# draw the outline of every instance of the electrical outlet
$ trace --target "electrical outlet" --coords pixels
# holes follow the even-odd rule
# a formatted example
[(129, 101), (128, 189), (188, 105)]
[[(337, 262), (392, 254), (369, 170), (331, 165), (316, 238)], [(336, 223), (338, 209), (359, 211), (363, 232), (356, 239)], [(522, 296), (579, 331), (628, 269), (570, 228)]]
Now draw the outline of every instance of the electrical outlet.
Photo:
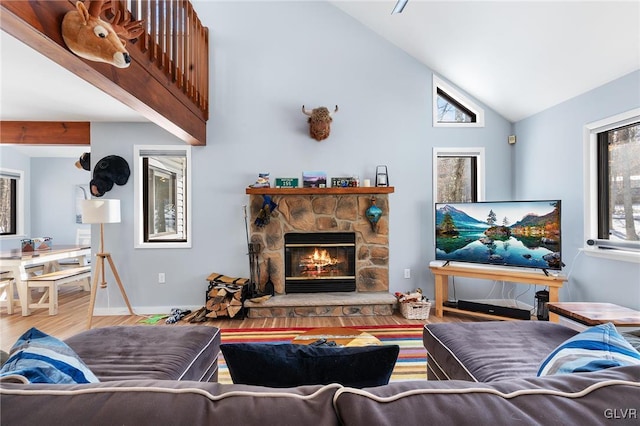
[(411, 270), (407, 268), (408, 269), (404, 269), (404, 278), (407, 279), (411, 278)]
[(159, 273), (158, 276), (158, 283), (165, 283), (165, 273)]

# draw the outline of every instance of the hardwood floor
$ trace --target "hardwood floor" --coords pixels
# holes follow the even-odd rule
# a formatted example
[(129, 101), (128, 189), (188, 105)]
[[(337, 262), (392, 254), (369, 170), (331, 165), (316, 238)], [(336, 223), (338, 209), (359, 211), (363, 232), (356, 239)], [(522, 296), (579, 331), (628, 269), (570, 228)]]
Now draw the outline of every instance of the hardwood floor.
[[(0, 308), (0, 349), (8, 351), (19, 336), (31, 327), (35, 327), (46, 333), (61, 339), (65, 339), (86, 329), (87, 317), (89, 302), (89, 293), (79, 288), (72, 287), (61, 289), (59, 295), (59, 309), (57, 315), (50, 316), (46, 309), (34, 310), (31, 316), (23, 317), (19, 309), (15, 310), (13, 315), (7, 315), (5, 308)], [(442, 318), (436, 318), (432, 311), (428, 320), (414, 320), (406, 319), (398, 311), (391, 316), (328, 317), (282, 318), (271, 318), (219, 319), (198, 323), (204, 326), (214, 326), (222, 329), (253, 328), (327, 327), (342, 327), (374, 325), (415, 324), (446, 322), (479, 321), (478, 319), (462, 315), (448, 314)], [(92, 328), (118, 325), (150, 326), (139, 322), (146, 316), (94, 316)], [(169, 325), (160, 320), (159, 326), (173, 326), (192, 325), (187, 322), (180, 322)]]

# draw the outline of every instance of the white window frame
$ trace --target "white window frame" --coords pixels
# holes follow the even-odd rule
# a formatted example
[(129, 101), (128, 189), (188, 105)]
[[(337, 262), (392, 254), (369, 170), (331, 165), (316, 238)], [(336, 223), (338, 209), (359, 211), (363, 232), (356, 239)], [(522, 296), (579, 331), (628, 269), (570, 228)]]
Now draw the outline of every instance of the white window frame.
[(465, 148), (445, 148), (433, 147), (432, 182), (433, 187), (432, 192), (433, 198), (432, 198), (434, 209), (435, 209), (436, 200), (438, 199), (437, 186), (437, 161), (439, 157), (458, 157), (463, 156), (476, 158), (476, 173), (477, 195), (478, 201), (485, 201), (485, 150), (483, 147)]
[(584, 195), (584, 229), (583, 250), (586, 255), (597, 257), (625, 261), (640, 263), (640, 252), (615, 248), (611, 249), (603, 249), (587, 244), (587, 240), (598, 240), (598, 168), (597, 164), (598, 158), (597, 142), (598, 134), (610, 130), (627, 125), (640, 120), (640, 108), (636, 108), (629, 111), (600, 120), (586, 124), (583, 131), (584, 151), (583, 173)]
[[(135, 179), (134, 186), (134, 248), (141, 248), (163, 249), (170, 248), (192, 248), (192, 214), (191, 201), (192, 197), (191, 172), (192, 165), (191, 156), (191, 146), (187, 145), (134, 145), (134, 175)], [(169, 152), (173, 151), (184, 152), (187, 161), (186, 182), (186, 241), (182, 242), (144, 242), (144, 231), (143, 184), (143, 180), (142, 176), (143, 170), (142, 157), (141, 153), (150, 151)]]
[[(466, 96), (434, 74), (433, 77), (432, 105), (433, 113), (433, 127), (485, 127), (485, 120), (484, 109), (479, 106)], [(453, 98), (462, 105), (476, 115), (476, 122), (458, 123), (453, 123), (449, 122), (445, 123), (438, 121), (438, 108), (437, 104), (438, 96), (437, 92), (439, 88)]]
[(24, 175), (24, 171), (20, 170), (4, 168), (0, 168), (0, 175), (7, 177), (14, 178), (17, 180), (16, 187), (17, 192), (16, 197), (17, 197), (16, 202), (16, 234), (4, 235), (0, 235), (0, 239), (12, 239), (25, 237), (25, 232), (24, 228), (25, 222), (25, 209), (24, 204), (25, 200), (24, 193), (24, 188), (25, 182)]

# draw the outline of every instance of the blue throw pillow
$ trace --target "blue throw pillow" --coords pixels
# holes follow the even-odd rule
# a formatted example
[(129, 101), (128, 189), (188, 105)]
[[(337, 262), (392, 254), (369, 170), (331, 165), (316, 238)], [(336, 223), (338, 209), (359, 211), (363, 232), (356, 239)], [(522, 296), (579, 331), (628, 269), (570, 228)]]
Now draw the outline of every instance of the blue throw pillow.
[(619, 366), (634, 365), (640, 365), (640, 353), (631, 346), (617, 331), (613, 324), (609, 323), (592, 327), (570, 338), (557, 347), (542, 363), (538, 372), (538, 376), (593, 371)]
[(283, 388), (304, 385), (339, 383), (345, 386), (358, 388), (384, 385), (388, 383), (399, 353), (399, 345), (383, 345), (356, 347), (325, 347), (294, 344), (237, 343), (235, 344), (222, 344), (221, 349), (234, 384), (243, 384)]
[(45, 383), (62, 384), (85, 383), (95, 383), (100, 382), (97, 378), (71, 348), (60, 340), (44, 333), (35, 328), (31, 328), (19, 338), (10, 351), (9, 358), (0, 370), (0, 381), (19, 381), (25, 383)]

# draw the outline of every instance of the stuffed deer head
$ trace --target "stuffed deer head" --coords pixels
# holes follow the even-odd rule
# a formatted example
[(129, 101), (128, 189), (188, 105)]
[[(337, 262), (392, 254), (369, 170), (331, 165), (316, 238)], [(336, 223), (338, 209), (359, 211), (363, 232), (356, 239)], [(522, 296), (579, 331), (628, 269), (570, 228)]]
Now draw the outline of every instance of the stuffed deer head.
[(302, 107), (302, 111), (305, 115), (309, 116), (310, 136), (317, 141), (321, 141), (329, 137), (330, 131), (330, 125), (332, 121), (332, 115), (338, 111), (338, 106), (336, 105), (334, 112), (330, 112), (326, 107), (320, 107), (309, 110), (305, 109), (304, 104)]
[(88, 7), (81, 1), (76, 2), (76, 9), (65, 14), (62, 24), (62, 36), (67, 46), (74, 54), (88, 60), (107, 63), (120, 68), (125, 68), (130, 65), (131, 59), (125, 47), (125, 39), (130, 40), (137, 38), (143, 32), (142, 21), (131, 21), (131, 14), (125, 10), (124, 17), (120, 10), (112, 14), (113, 18), (108, 22), (101, 18), (100, 14), (111, 7), (110, 2), (100, 1), (88, 1)]

